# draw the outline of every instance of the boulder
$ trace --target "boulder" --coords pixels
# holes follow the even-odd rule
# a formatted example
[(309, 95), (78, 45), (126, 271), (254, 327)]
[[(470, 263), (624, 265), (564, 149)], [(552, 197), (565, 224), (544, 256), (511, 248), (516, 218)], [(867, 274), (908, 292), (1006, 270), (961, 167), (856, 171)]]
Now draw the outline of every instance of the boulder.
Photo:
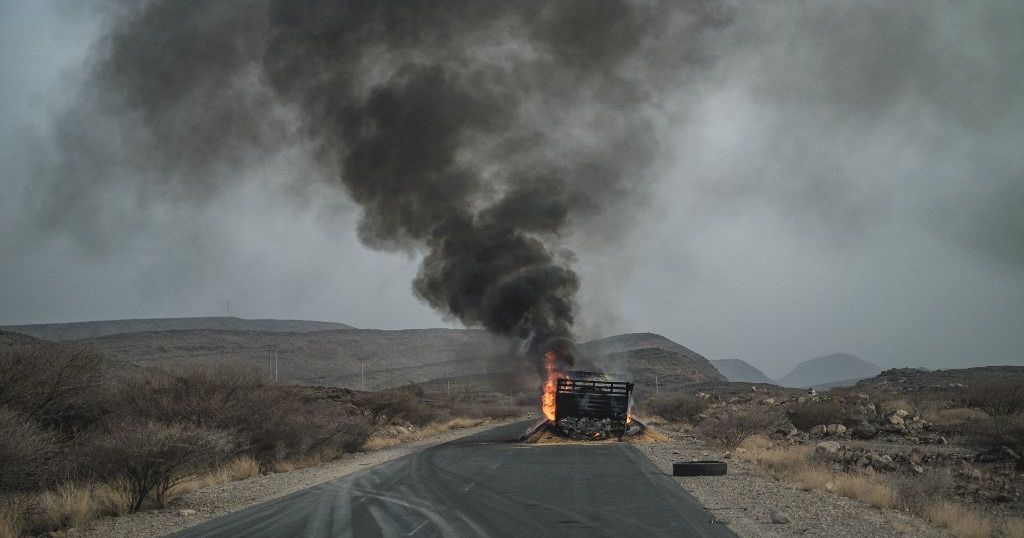
[(829, 455), (837, 453), (841, 447), (839, 443), (835, 441), (824, 441), (817, 444), (815, 449), (816, 453)]
[(893, 414), (901, 418), (905, 417), (910, 413), (905, 410), (901, 409), (897, 410)]
[(860, 439), (871, 439), (877, 436), (878, 432), (878, 428), (868, 422), (864, 421), (852, 429), (850, 433), (853, 438)]
[(840, 424), (831, 424), (826, 426), (826, 433), (830, 435), (841, 435), (846, 433), (847, 429), (844, 425)]
[(894, 412), (888, 419), (891, 424), (900, 426), (904, 425), (905, 422), (901, 416)]
[(826, 434), (827, 430), (827, 426), (823, 425), (813, 426), (809, 432), (810, 435), (815, 436), (822, 436)]

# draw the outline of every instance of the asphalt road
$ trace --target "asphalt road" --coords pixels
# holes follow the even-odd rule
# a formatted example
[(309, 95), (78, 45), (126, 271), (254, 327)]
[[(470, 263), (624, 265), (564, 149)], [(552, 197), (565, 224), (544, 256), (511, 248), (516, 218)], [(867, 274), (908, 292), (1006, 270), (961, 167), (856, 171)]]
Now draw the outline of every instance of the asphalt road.
[(174, 535), (182, 537), (459, 536), (617, 536), (688, 536), (733, 537), (732, 533), (718, 522), (691, 496), (629, 443), (593, 445), (523, 445), (514, 442), (531, 424), (516, 423), (440, 445), (192, 527)]

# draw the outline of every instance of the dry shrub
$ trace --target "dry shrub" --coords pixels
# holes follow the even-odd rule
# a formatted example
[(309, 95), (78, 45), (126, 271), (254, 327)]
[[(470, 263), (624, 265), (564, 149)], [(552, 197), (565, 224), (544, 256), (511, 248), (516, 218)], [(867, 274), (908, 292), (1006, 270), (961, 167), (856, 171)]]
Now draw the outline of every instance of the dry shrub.
[(479, 426), (487, 421), (484, 419), (477, 419), (465, 417), (461, 417), (442, 422), (430, 424), (420, 429), (403, 433), (393, 437), (387, 437), (373, 436), (366, 442), (365, 447), (369, 450), (376, 450), (393, 446), (406, 442), (418, 440), (452, 430)]
[(99, 509), (90, 489), (82, 486), (68, 484), (51, 491), (42, 492), (35, 498), (34, 507), (28, 519), (28, 527), (34, 532), (46, 532), (68, 527), (76, 527), (84, 525), (97, 517)]
[(892, 508), (899, 505), (899, 497), (897, 492), (891, 487), (875, 478), (861, 476), (847, 475), (838, 475), (834, 482), (834, 492), (838, 495), (861, 501), (878, 508)]
[(676, 422), (691, 422), (694, 416), (702, 413), (707, 409), (708, 405), (706, 401), (689, 394), (676, 393), (648, 398), (643, 403), (643, 407), (649, 412), (657, 415), (669, 421)]
[(895, 484), (904, 509), (921, 516), (928, 507), (938, 505), (953, 489), (953, 479), (949, 472), (938, 470), (932, 470), (920, 476), (902, 478)]
[(244, 479), (259, 476), (260, 472), (259, 462), (248, 456), (241, 456), (233, 460), (213, 471), (204, 475), (192, 477), (180, 482), (171, 488), (164, 494), (162, 502), (165, 506), (176, 498), (210, 486)]
[(949, 530), (954, 535), (960, 538), (985, 538), (991, 536), (993, 531), (991, 523), (986, 519), (960, 505), (944, 502), (926, 508), (923, 514), (926, 519)]
[(46, 431), (27, 415), (6, 407), (0, 407), (0, 491), (13, 492), (33, 490), (50, 481), (54, 462), (60, 453), (56, 437), (53, 433)]
[(838, 424), (851, 425), (852, 423), (848, 414), (839, 403), (832, 400), (825, 400), (821, 401), (807, 401), (795, 404), (787, 410), (787, 418), (797, 429), (808, 430), (819, 425)]
[(210, 370), (198, 370), (179, 376), (146, 378), (127, 384), (121, 392), (126, 414), (163, 423), (184, 423), (200, 427), (235, 431), (237, 435), (236, 451), (249, 454), (267, 468), (274, 460), (301, 457), (311, 452), (328, 450), (345, 451), (359, 450), (372, 430), (364, 418), (353, 414), (351, 407), (331, 400), (306, 398), (295, 388), (267, 385), (254, 373), (236, 369), (225, 368)]
[[(1024, 415), (1016, 415), (1012, 416), (997, 416), (974, 422), (964, 427), (968, 443), (982, 449), (1000, 449), (1004, 447), (1009, 448), (1019, 455), (1024, 455)], [(1024, 469), (1024, 459), (1016, 459), (1018, 469)]]
[(166, 494), (179, 484), (211, 470), (224, 461), (231, 454), (234, 443), (232, 437), (226, 432), (182, 424), (165, 425), (149, 422), (127, 422), (105, 431), (96, 432), (84, 445), (89, 455), (86, 465), (101, 481), (122, 486), (129, 495), (131, 512), (137, 512), (151, 494), (158, 505), (166, 505)]
[(24, 515), (20, 500), (16, 497), (8, 495), (0, 497), (0, 538), (19, 538), (23, 535), (24, 521)]
[(768, 470), (770, 474), (776, 478), (797, 484), (802, 490), (822, 490), (831, 479), (831, 473), (815, 458), (813, 448), (806, 446), (788, 446), (771, 447), (768, 438), (761, 436), (753, 436), (742, 443), (743, 451), (738, 451), (737, 455), (742, 459), (756, 463)]
[(93, 350), (80, 346), (48, 343), (43, 344), (0, 347), (0, 405), (14, 409), (45, 426), (66, 430), (76, 430), (93, 423), (108, 410), (106, 383), (102, 357)]
[(964, 388), (957, 401), (960, 406), (977, 408), (992, 416), (1004, 416), (1024, 413), (1024, 383), (1009, 381), (993, 381)]
[(415, 425), (425, 425), (437, 419), (437, 412), (422, 403), (421, 396), (416, 391), (409, 387), (400, 387), (400, 388), (385, 390), (357, 395), (353, 400), (353, 404), (368, 411), (376, 422), (380, 423), (395, 419), (404, 420)]
[(778, 412), (772, 407), (759, 408), (727, 410), (705, 420), (700, 423), (697, 429), (704, 436), (708, 438), (716, 445), (727, 450), (733, 450), (746, 439), (756, 434), (768, 432), (778, 426), (782, 420)]
[(1003, 536), (1007, 538), (1024, 538), (1024, 519), (1016, 518), (1010, 518), (1003, 524)]
[(958, 407), (956, 408), (941, 409), (928, 413), (924, 418), (935, 425), (946, 426), (958, 425), (979, 420), (985, 420), (989, 415), (977, 409)]

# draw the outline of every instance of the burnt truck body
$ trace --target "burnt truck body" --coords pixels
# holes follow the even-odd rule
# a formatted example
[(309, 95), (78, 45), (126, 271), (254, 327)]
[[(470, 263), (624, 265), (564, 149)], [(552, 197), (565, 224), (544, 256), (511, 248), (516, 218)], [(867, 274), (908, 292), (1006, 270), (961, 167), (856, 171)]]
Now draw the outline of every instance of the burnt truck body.
[(555, 396), (555, 417), (554, 426), (561, 434), (576, 438), (600, 439), (611, 437), (620, 437), (625, 434), (629, 426), (629, 415), (633, 383), (609, 378), (606, 374), (578, 371), (570, 371), (566, 377), (557, 380)]

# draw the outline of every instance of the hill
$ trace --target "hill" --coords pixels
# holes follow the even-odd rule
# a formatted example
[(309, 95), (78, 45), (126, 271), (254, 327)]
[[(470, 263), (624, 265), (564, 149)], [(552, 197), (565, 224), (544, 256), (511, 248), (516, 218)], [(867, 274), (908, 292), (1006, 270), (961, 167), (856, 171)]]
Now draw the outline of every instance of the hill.
[(883, 371), (878, 366), (853, 355), (842, 353), (835, 353), (830, 355), (808, 360), (799, 364), (788, 374), (779, 380), (779, 384), (788, 387), (812, 387), (831, 386), (837, 382), (852, 385), (858, 380), (875, 376)]
[(738, 359), (724, 359), (722, 360), (711, 360), (711, 364), (731, 382), (763, 383), (774, 384), (779, 384), (765, 375), (762, 371), (742, 360)]
[[(238, 331), (228, 330), (181, 330), (122, 333), (77, 340), (96, 349), (124, 370), (141, 369), (181, 371), (197, 367), (233, 365), (270, 373), (271, 345), (277, 348), (279, 381), (298, 384), (375, 389), (447, 379), (506, 379), (533, 375), (535, 371), (530, 364), (510, 364), (507, 357), (509, 343), (482, 330), (453, 329), (377, 330), (350, 329), (302, 332)], [(580, 349), (601, 369), (634, 377), (639, 384), (653, 383), (655, 373), (663, 387), (696, 382), (726, 380), (704, 357), (662, 336), (648, 333), (620, 335), (581, 344)], [(531, 386), (535, 381), (519, 380)]]
[(622, 373), (636, 384), (635, 393), (639, 399), (656, 393), (678, 391), (695, 383), (723, 382), (728, 380), (705, 359), (697, 355), (701, 360), (685, 354), (660, 348), (643, 348), (617, 352), (606, 355), (603, 362), (610, 366), (609, 373)]
[(179, 330), (220, 330), (282, 332), (309, 332), (323, 330), (351, 329), (352, 327), (339, 323), (299, 320), (247, 319), (232, 317), (199, 317), (195, 318), (175, 318), (135, 319), (62, 323), (2, 326), (0, 330), (20, 333), (44, 339), (57, 341), (100, 337), (114, 334)]
[(728, 380), (705, 357), (661, 335), (653, 333), (629, 333), (595, 340), (578, 346), (582, 355), (601, 369), (610, 373), (624, 375), (634, 380), (639, 390), (644, 386), (653, 387), (656, 373), (660, 389), (675, 390), (689, 384), (708, 382), (723, 382)]
[(29, 345), (42, 343), (46, 341), (28, 335), (10, 331), (0, 330), (0, 346)]
[(270, 373), (271, 345), (276, 347), (280, 382), (358, 388), (377, 389), (449, 376), (493, 370), (508, 347), (505, 342), (481, 330), (437, 329), (393, 330), (344, 329), (326, 331), (290, 332), (202, 330), (125, 333), (75, 341), (91, 346), (101, 352), (111, 361), (127, 368), (152, 368), (170, 371), (180, 371), (191, 368), (226, 365), (250, 368)]

